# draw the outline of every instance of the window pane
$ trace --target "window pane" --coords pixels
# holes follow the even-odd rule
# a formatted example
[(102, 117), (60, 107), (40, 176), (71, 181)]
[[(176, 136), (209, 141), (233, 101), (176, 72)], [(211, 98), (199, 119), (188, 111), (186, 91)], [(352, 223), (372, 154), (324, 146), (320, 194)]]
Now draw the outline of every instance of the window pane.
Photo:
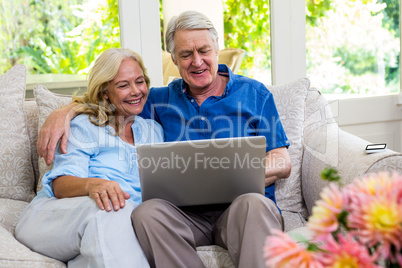
[(263, 1), (259, 0), (242, 1), (236, 0), (223, 0), (224, 16), (224, 35), (225, 47), (243, 48), (246, 52), (242, 64), (238, 73), (258, 80), (267, 84), (271, 84), (271, 70), (270, 27), (269, 4), (268, 0)]
[(400, 85), (399, 64), (400, 43), (399, 28), (399, 0), (306, 0), (307, 10), (306, 24), (307, 74), (313, 85), (320, 89), (325, 93), (370, 94), (385, 94), (399, 92)]
[(45, 74), (49, 73), (68, 74), (87, 74), (89, 66), (96, 57), (104, 50), (111, 47), (120, 47), (118, 12), (118, 1), (110, 0), (54, 0), (50, 1), (42, 0), (12, 0), (0, 0), (0, 7), (2, 11), (0, 15), (0, 51), (1, 55), (0, 74), (16, 64), (25, 64), (28, 69), (28, 74)]
[[(256, 79), (271, 85), (271, 64), (270, 41), (270, 29), (269, 0), (226, 0), (218, 1), (214, 0), (206, 1), (186, 0), (188, 1), (172, 0), (160, 0), (160, 4), (162, 47), (164, 50), (164, 36), (163, 29), (172, 15), (177, 15), (185, 10), (197, 10), (207, 15), (213, 23), (219, 34), (219, 46), (221, 50), (231, 48), (246, 50), (237, 73)], [(164, 82), (169, 81), (168, 76), (179, 76), (177, 68), (169, 68), (172, 64), (167, 63), (163, 60), (162, 64), (164, 69)], [(232, 57), (238, 57), (235, 51)], [(218, 24), (223, 21), (223, 26)], [(165, 58), (169, 61), (169, 55)]]

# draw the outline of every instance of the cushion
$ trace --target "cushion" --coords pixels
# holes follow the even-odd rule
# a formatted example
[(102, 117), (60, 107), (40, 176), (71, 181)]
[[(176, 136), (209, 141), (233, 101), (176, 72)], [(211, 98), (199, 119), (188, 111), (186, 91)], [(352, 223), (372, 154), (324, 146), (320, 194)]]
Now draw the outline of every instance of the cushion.
[(30, 142), (26, 127), (26, 123), (23, 108), (23, 104), (25, 96), (26, 76), (26, 67), (23, 65), (16, 65), (3, 75), (0, 76), (0, 159), (0, 198), (7, 198), (24, 201), (30, 201), (34, 196), (34, 179), (33, 170), (31, 162)]
[(38, 156), (36, 145), (38, 137), (38, 110), (36, 102), (34, 98), (26, 98), (24, 102), (24, 112), (26, 120), (27, 131), (30, 139), (31, 154), (31, 158), (34, 174), (34, 186), (36, 191), (36, 186), (39, 179)]
[(231, 69), (233, 73), (237, 73), (239, 69), (245, 54), (245, 50), (236, 48), (226, 48), (219, 51), (218, 59), (218, 63), (221, 64), (225, 64)]
[(163, 84), (166, 85), (174, 78), (179, 78), (181, 77), (179, 71), (177, 67), (174, 63), (171, 58), (171, 54), (167, 52), (162, 50), (162, 58), (163, 78)]
[(227, 250), (220, 247), (216, 245), (213, 245), (209, 246), (203, 246), (197, 247), (197, 251), (198, 255), (204, 263), (205, 267), (212, 268), (234, 268), (234, 265), (231, 259)]
[(284, 219), (285, 231), (289, 231), (295, 228), (303, 226), (308, 215), (307, 211), (304, 204), (301, 188), (301, 166), (303, 150), (302, 138), (303, 134), (304, 118), (306, 97), (310, 86), (310, 82), (307, 78), (303, 78), (291, 83), (280, 85), (267, 87), (273, 94), (276, 106), (284, 129), (290, 142), (289, 153), (291, 159), (292, 169), (290, 177), (286, 179), (281, 179), (276, 182), (276, 189), (275, 193), (278, 206), (282, 211)]
[[(38, 122), (38, 129), (40, 130), (46, 119), (50, 114), (54, 110), (62, 107), (70, 103), (72, 99), (72, 96), (66, 95), (56, 94), (51, 92), (45, 87), (41, 85), (36, 85), (33, 90), (38, 108), (39, 119)], [(53, 165), (47, 166), (43, 158), (40, 158), (38, 162), (39, 168), (39, 177), (40, 179), (37, 186), (38, 191), (42, 189), (42, 185), (41, 180), (46, 172), (50, 171)]]

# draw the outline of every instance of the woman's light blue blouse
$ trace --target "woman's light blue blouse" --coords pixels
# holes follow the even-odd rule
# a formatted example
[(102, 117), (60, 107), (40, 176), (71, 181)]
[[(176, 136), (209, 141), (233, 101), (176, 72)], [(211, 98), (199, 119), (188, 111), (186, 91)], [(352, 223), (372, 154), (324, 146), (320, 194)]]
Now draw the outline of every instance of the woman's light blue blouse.
[[(119, 136), (112, 134), (116, 132), (111, 126), (102, 127), (96, 126), (90, 122), (87, 115), (80, 115), (71, 121), (70, 128), (70, 133), (67, 148), (67, 154), (63, 154), (58, 147), (55, 153), (53, 169), (44, 175), (42, 180), (43, 188), (38, 194), (37, 198), (46, 197), (54, 197), (52, 181), (58, 177), (68, 175), (86, 178), (91, 177), (95, 177), (118, 182), (122, 190), (130, 194), (130, 200), (134, 202), (138, 205), (142, 202), (137, 157), (136, 147), (123, 141)], [(131, 127), (134, 135), (134, 140), (135, 144), (164, 142), (163, 129), (158, 123), (150, 119), (146, 119), (136, 116), (134, 122)]]

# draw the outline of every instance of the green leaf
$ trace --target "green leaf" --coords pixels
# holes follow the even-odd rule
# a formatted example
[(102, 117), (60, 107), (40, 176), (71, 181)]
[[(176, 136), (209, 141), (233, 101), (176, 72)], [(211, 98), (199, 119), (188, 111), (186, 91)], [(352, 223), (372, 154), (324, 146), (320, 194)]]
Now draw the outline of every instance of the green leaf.
[(320, 174), (322, 179), (333, 182), (338, 182), (340, 181), (340, 177), (337, 170), (333, 168), (325, 168)]

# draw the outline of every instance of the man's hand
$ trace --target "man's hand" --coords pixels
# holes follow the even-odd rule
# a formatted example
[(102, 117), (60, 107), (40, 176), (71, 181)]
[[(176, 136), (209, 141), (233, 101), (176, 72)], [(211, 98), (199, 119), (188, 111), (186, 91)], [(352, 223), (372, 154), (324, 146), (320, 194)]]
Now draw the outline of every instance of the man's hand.
[(266, 157), (265, 181), (265, 187), (269, 186), (277, 180), (281, 178), (289, 178), (291, 171), (291, 161), (286, 147), (280, 147), (267, 152)]
[(60, 148), (63, 153), (67, 153), (67, 143), (69, 135), (70, 126), (70, 122), (75, 116), (74, 108), (77, 104), (72, 103), (62, 108), (53, 111), (46, 120), (39, 132), (37, 144), (37, 148), (39, 156), (44, 158), (47, 165), (51, 164), (53, 160), (54, 154), (58, 142), (61, 138)]

